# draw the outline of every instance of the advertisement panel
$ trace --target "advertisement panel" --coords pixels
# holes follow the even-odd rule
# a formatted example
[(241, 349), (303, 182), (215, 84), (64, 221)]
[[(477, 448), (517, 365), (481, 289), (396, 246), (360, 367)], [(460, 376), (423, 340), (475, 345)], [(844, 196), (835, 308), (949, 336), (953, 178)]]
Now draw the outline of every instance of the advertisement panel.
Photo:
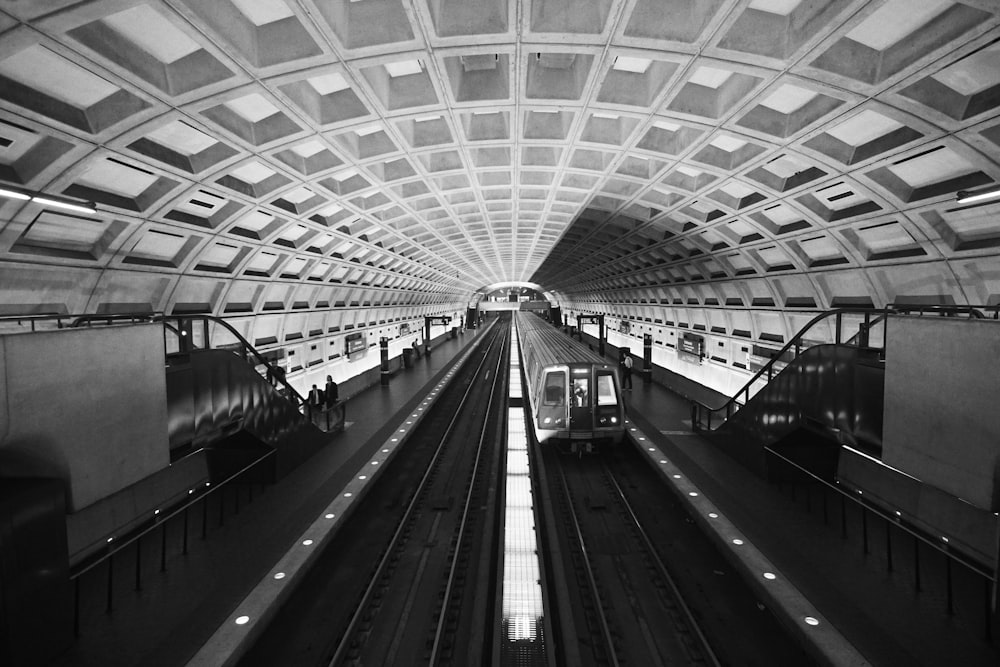
[(705, 344), (705, 340), (704, 336), (690, 333), (683, 333), (678, 343), (677, 351), (679, 356), (685, 357), (700, 362), (704, 355)]
[(365, 356), (367, 350), (366, 337), (364, 332), (356, 332), (347, 335), (345, 339), (345, 355), (349, 361), (354, 361)]

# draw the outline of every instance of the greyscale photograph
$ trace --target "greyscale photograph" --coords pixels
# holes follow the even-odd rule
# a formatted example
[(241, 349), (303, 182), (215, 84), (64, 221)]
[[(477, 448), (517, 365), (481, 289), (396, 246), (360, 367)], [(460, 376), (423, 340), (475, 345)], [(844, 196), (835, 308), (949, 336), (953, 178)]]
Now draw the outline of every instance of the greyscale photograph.
[(992, 667), (1000, 665), (1000, 8), (999, 0), (0, 0), (0, 663), (2, 667)]

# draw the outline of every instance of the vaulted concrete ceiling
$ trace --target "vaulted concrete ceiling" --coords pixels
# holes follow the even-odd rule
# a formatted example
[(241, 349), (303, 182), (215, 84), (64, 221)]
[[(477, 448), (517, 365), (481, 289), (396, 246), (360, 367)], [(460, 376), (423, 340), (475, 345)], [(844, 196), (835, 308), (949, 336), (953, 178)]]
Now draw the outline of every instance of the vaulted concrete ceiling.
[(966, 207), (956, 204), (956, 192), (1000, 182), (1000, 5), (992, 0), (248, 0), (0, 0), (0, 183), (97, 202), (97, 215), (70, 214), (37, 202), (0, 198), (0, 309), (6, 311), (205, 310), (225, 314), (462, 303), (480, 286), (529, 280), (571, 301), (805, 308), (909, 299), (981, 304), (1000, 295), (1000, 199)]

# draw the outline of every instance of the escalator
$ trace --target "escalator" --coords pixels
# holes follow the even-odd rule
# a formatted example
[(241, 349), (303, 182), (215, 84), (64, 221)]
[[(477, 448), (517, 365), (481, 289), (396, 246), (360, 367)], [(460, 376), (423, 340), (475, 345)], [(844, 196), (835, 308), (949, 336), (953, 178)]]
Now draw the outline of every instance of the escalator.
[[(171, 461), (175, 462), (195, 452), (206, 451), (212, 481), (224, 479), (256, 460), (273, 453), (267, 481), (279, 479), (304, 461), (329, 440), (329, 433), (344, 429), (345, 403), (339, 402), (328, 409), (310, 410), (304, 398), (285, 380), (283, 370), (275, 366), (224, 319), (205, 315), (166, 316), (151, 314), (148, 321), (163, 324), (166, 367), (167, 422)], [(76, 320), (72, 326), (113, 323), (116, 316), (84, 316)]]
[[(712, 406), (692, 401), (692, 426), (745, 466), (763, 476), (773, 476), (767, 465), (767, 450), (776, 452), (824, 479), (832, 480), (836, 477), (839, 449), (845, 444), (878, 460), (882, 451), (885, 373), (885, 328), (890, 316), (931, 314), (940, 316), (982, 318), (982, 312), (969, 306), (913, 306), (891, 305), (883, 310), (836, 309), (819, 314), (800, 331), (733, 397), (721, 405)], [(815, 332), (833, 328), (834, 342), (806, 347), (808, 340), (826, 337)], [(843, 332), (857, 325), (854, 336), (844, 336)]]
[(881, 448), (885, 368), (879, 350), (842, 344), (823, 344), (805, 350), (753, 396), (748, 402), (711, 433), (712, 440), (749, 468), (762, 473), (766, 470), (765, 448), (770, 448), (825, 479), (832, 479), (836, 473), (837, 457), (841, 445), (848, 444), (875, 457), (879, 456)]

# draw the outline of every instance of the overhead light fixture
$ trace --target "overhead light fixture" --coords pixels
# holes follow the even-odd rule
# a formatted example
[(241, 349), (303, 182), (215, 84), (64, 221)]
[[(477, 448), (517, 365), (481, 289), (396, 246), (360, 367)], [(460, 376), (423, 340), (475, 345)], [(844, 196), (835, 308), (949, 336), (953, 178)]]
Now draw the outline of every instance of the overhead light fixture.
[(96, 214), (96, 208), (93, 203), (76, 200), (71, 200), (53, 195), (12, 188), (8, 186), (0, 187), (0, 197), (3, 197), (25, 201), (32, 201), (44, 205), (87, 214)]
[(0, 196), (14, 199), (23, 200), (30, 200), (32, 195), (23, 192), (12, 190), (5, 188), (0, 188)]
[(995, 198), (1000, 198), (1000, 188), (994, 188), (990, 190), (977, 191), (959, 191), (957, 194), (957, 203), (964, 204)]

